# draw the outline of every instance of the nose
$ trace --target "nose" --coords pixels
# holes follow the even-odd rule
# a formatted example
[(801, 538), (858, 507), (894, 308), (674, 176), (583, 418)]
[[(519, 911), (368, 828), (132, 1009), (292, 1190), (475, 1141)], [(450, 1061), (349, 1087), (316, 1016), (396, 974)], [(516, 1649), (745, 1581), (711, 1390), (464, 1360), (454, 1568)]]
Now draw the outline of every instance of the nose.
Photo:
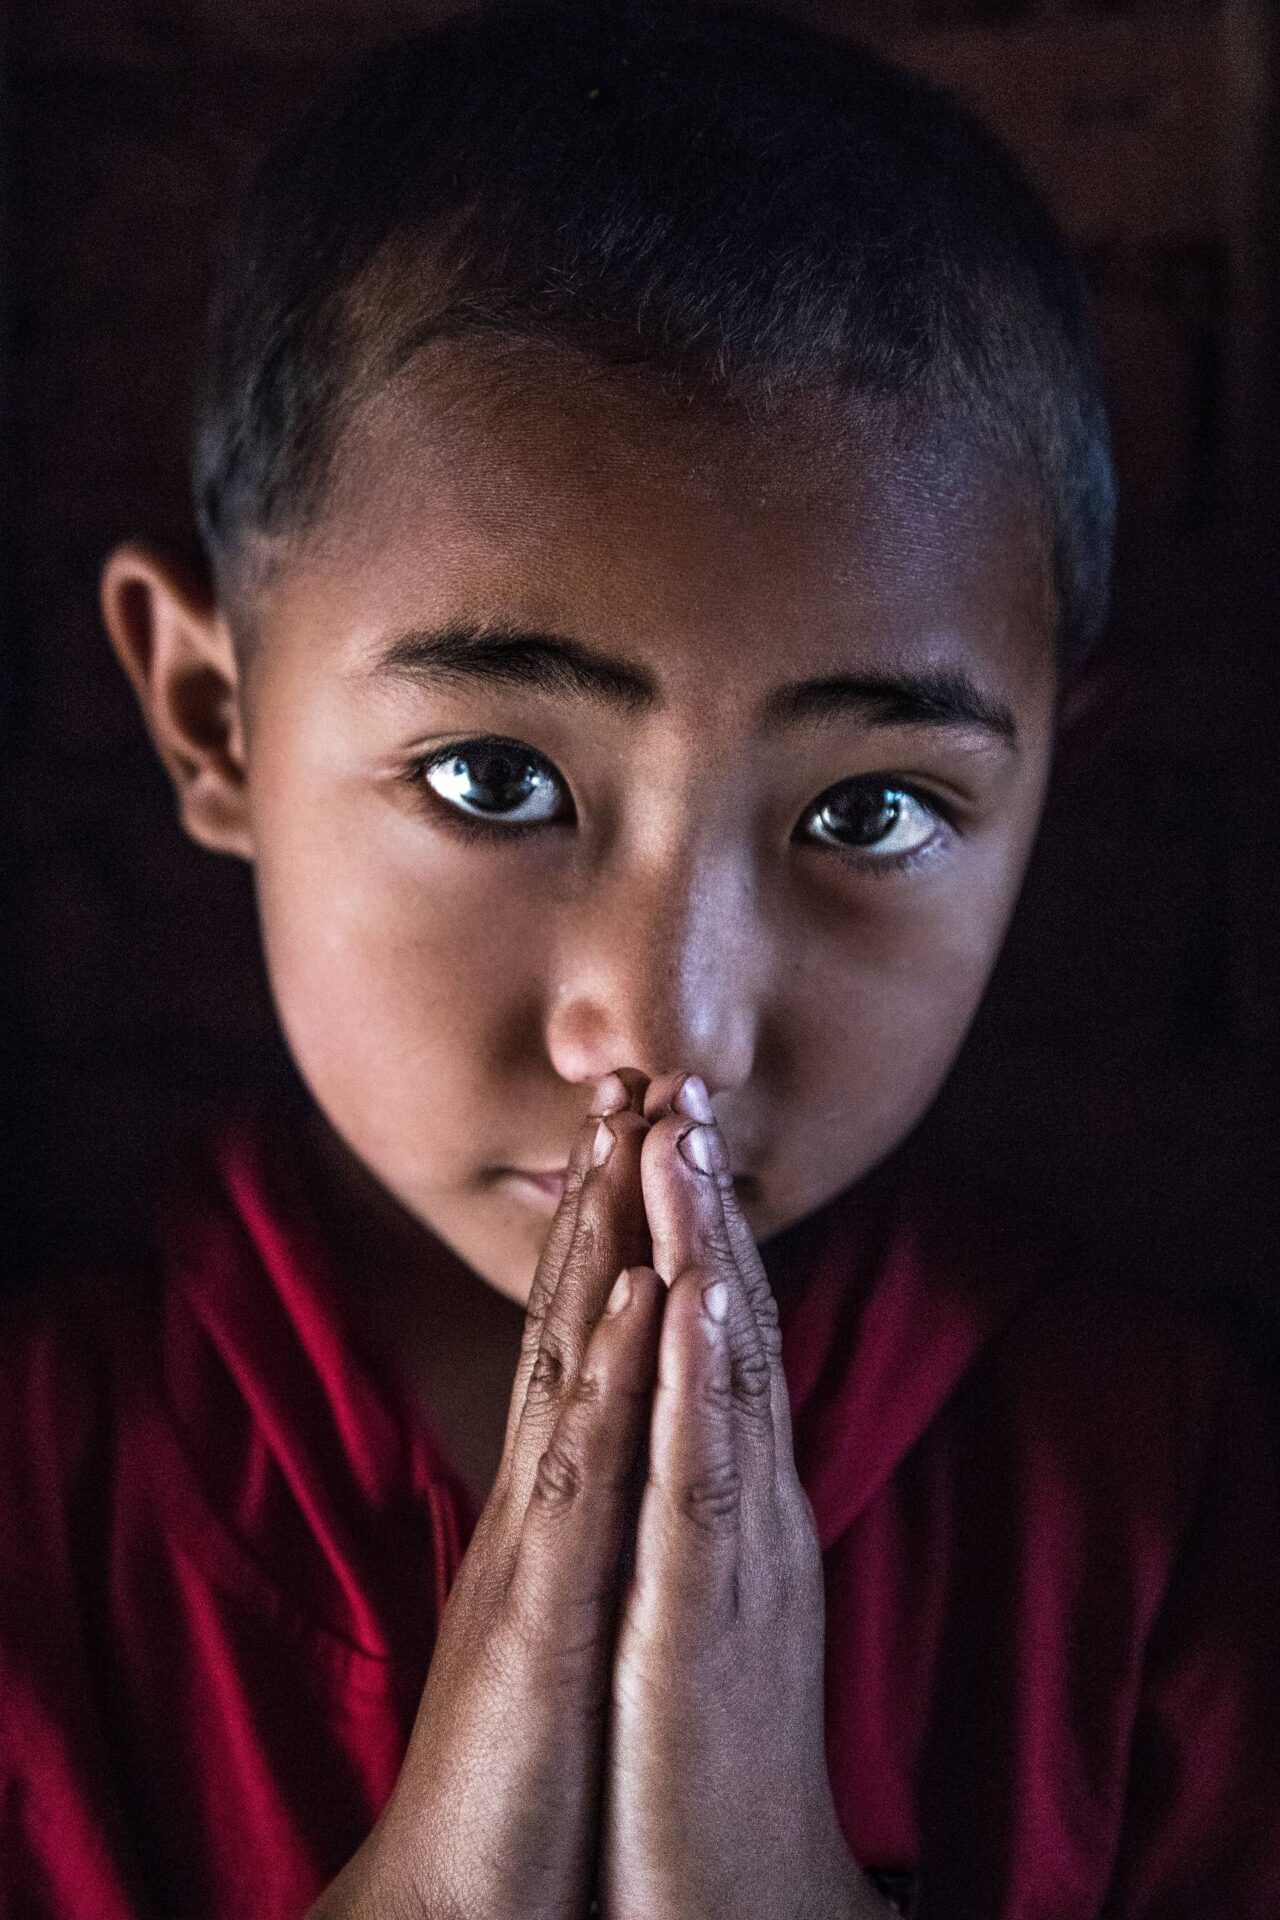
[(591, 1082), (620, 1066), (636, 1067), (650, 1077), (679, 1068), (700, 1074), (711, 1092), (737, 1089), (749, 1079), (756, 1053), (764, 940), (751, 865), (740, 853), (696, 855), (688, 851), (592, 876), (591, 885), (563, 919), (545, 1017), (546, 1046), (558, 1075), (573, 1083)]

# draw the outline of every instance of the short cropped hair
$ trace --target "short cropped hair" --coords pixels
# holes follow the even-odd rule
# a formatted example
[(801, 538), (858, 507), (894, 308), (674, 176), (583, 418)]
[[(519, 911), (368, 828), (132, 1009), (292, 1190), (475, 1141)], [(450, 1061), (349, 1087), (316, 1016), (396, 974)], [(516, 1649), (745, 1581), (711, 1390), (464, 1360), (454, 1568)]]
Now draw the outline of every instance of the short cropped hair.
[(689, 395), (742, 395), (770, 407), (798, 394), (864, 397), (1019, 457), (1033, 477), (1056, 591), (1057, 661), (1069, 673), (1091, 650), (1106, 622), (1115, 520), (1114, 479), (1087, 283), (1058, 228), (999, 144), (945, 93), (864, 48), (751, 6), (670, 5), (667, 0), (526, 0), (481, 8), (360, 58), (264, 159), (216, 275), (193, 470), (197, 521), (221, 591), (276, 537), (303, 529), (321, 512), (335, 451), (357, 404), (434, 339), (498, 338), (585, 353), (604, 366), (648, 369)]

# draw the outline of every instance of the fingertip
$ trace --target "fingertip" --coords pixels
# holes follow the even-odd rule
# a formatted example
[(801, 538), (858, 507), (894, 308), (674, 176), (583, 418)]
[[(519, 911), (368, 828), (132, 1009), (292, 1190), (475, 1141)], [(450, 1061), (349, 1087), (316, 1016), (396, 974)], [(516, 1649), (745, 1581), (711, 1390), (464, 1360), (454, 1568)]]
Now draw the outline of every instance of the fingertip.
[(632, 1303), (644, 1306), (665, 1295), (667, 1291), (666, 1283), (658, 1272), (650, 1265), (638, 1264), (626, 1268), (625, 1274), (630, 1286), (630, 1295)]
[(597, 1082), (593, 1090), (589, 1108), (589, 1116), (607, 1117), (626, 1112), (643, 1115), (645, 1097), (649, 1083), (647, 1077), (638, 1069), (623, 1067), (612, 1071)]
[(633, 1112), (643, 1116), (646, 1097), (650, 1082), (648, 1076), (638, 1069), (627, 1067), (615, 1069), (614, 1076), (625, 1088), (628, 1098), (628, 1105)]
[(711, 1124), (715, 1119), (706, 1085), (699, 1075), (689, 1073), (682, 1078), (674, 1096), (672, 1104), (689, 1118), (704, 1124)]
[(604, 1308), (589, 1341), (589, 1350), (602, 1355), (606, 1352), (649, 1352), (648, 1366), (656, 1365), (656, 1346), (661, 1327), (662, 1316), (659, 1300), (665, 1292), (665, 1285), (652, 1267), (635, 1265), (621, 1269), (615, 1279)]
[(711, 1124), (715, 1118), (708, 1089), (704, 1080), (696, 1073), (682, 1070), (661, 1075), (651, 1082), (645, 1100), (645, 1116), (652, 1121), (669, 1112), (705, 1124)]
[[(664, 1312), (664, 1342), (671, 1346), (671, 1367), (682, 1372), (688, 1361), (676, 1356), (687, 1353), (705, 1353), (707, 1347), (727, 1349), (729, 1341), (728, 1324), (732, 1302), (729, 1284), (723, 1276), (710, 1277), (704, 1268), (687, 1267), (675, 1276), (666, 1289)], [(718, 1361), (696, 1362), (716, 1366)]]
[(651, 1129), (632, 1105), (624, 1104), (604, 1115), (593, 1110), (585, 1116), (572, 1145), (566, 1171), (567, 1177), (564, 1198), (576, 1192), (584, 1185), (589, 1175), (607, 1163), (617, 1142), (630, 1135), (642, 1137)]
[(724, 1142), (716, 1125), (694, 1122), (677, 1110), (670, 1110), (649, 1125), (642, 1149), (640, 1168), (644, 1195), (656, 1247), (660, 1244), (682, 1264), (688, 1256), (689, 1238), (699, 1220), (705, 1232), (724, 1220), (719, 1191), (732, 1178)]
[(677, 1632), (717, 1632), (735, 1611), (743, 1468), (738, 1449), (732, 1395), (732, 1378), (726, 1324), (708, 1312), (707, 1293), (718, 1308), (715, 1288), (724, 1285), (691, 1266), (679, 1272), (668, 1291), (649, 1447), (649, 1471), (638, 1531), (637, 1562), (642, 1593), (655, 1620), (660, 1616), (665, 1629)]
[(677, 1092), (687, 1076), (682, 1070), (656, 1076), (649, 1084), (644, 1100), (644, 1113), (647, 1120), (654, 1121), (671, 1111)]
[(644, 1160), (650, 1164), (665, 1159), (674, 1148), (682, 1134), (690, 1130), (691, 1124), (687, 1117), (667, 1106), (658, 1114), (649, 1119), (647, 1135), (644, 1146)]

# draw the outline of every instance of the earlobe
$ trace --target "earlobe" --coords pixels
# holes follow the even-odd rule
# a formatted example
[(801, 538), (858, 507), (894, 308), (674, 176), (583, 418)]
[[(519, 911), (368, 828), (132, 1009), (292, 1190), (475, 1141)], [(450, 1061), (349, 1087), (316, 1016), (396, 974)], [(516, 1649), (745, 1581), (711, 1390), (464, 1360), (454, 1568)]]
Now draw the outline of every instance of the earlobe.
[(210, 590), (189, 567), (152, 549), (130, 543), (113, 550), (104, 567), (101, 586), (101, 612), (115, 652), (137, 696), (150, 736), (173, 784), (183, 826), (192, 839), (213, 850), (253, 859), (248, 805), (241, 679), (228, 624)]

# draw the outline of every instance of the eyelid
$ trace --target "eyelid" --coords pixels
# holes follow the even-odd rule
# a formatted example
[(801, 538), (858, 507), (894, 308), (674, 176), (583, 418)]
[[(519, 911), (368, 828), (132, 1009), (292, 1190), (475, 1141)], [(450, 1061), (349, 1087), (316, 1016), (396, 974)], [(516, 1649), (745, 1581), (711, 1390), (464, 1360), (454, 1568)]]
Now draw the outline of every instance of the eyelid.
[[(940, 857), (961, 830), (947, 801), (915, 781), (890, 774), (852, 775), (823, 789), (802, 815), (796, 831), (801, 843), (816, 852), (833, 856), (846, 866), (878, 879), (889, 879)], [(895, 853), (877, 853), (874, 845), (862, 848), (802, 835), (800, 830), (829, 798), (850, 787), (871, 785), (877, 791), (904, 793), (933, 815), (938, 825), (925, 841)]]
[[(464, 838), (510, 844), (522, 838), (574, 822), (576, 810), (568, 781), (549, 757), (523, 740), (507, 735), (467, 734), (434, 741), (413, 752), (399, 775), (421, 805), (429, 807), (435, 819)], [(955, 816), (963, 816), (964, 807), (914, 778), (890, 772), (850, 775), (823, 788), (802, 814), (794, 835), (811, 849), (836, 856), (846, 864), (884, 878), (936, 857), (953, 835), (964, 830)], [(523, 822), (469, 813), (439, 796), (424, 778), (426, 771), (469, 747), (507, 746), (549, 771), (573, 809), (569, 822), (560, 816)], [(904, 792), (936, 818), (940, 827), (926, 842), (895, 854), (877, 854), (872, 847), (841, 846), (838, 842), (814, 839), (804, 840), (799, 830), (828, 798), (847, 788), (870, 784), (883, 791)]]
[(960, 797), (938, 791), (933, 785), (911, 776), (890, 771), (851, 775), (825, 786), (812, 800), (801, 815), (801, 820), (806, 820), (826, 802), (846, 789), (869, 786), (878, 791), (905, 793), (949, 824), (958, 827), (965, 814), (965, 804)]
[(472, 733), (439, 740), (412, 752), (398, 773), (399, 782), (407, 786), (418, 805), (429, 809), (436, 821), (466, 838), (513, 842), (522, 837), (567, 824), (561, 815), (534, 821), (505, 820), (500, 816), (485, 817), (450, 803), (435, 791), (425, 777), (428, 771), (469, 748), (506, 747), (548, 771), (573, 810), (572, 795), (567, 781), (549, 757), (526, 742), (512, 736)]

